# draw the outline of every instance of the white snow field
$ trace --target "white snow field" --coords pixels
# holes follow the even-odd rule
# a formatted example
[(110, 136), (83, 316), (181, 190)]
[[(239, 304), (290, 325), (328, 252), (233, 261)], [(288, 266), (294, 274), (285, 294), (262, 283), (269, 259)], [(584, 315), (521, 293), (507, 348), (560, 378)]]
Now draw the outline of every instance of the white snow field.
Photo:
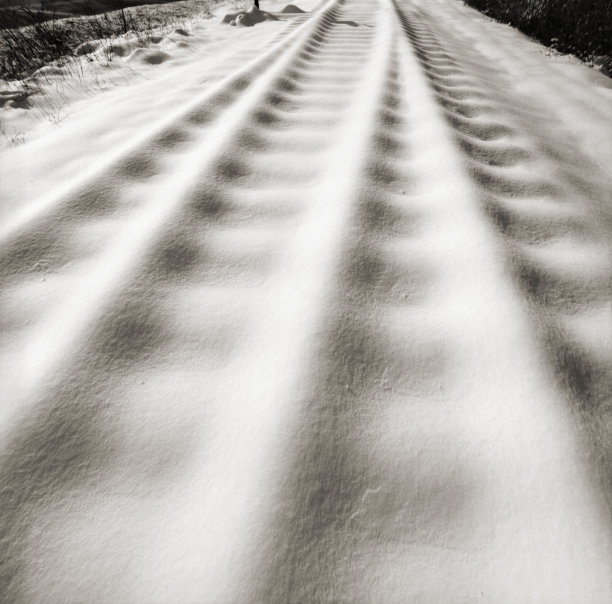
[[(560, 57), (454, 0), (305, 0), (297, 12), (248, 27), (211, 21), (148, 46), (119, 53), (112, 66), (123, 82), (73, 94), (62, 120), (42, 120), (21, 140), (0, 149), (0, 601), (8, 603), (378, 603), (607, 604), (612, 601), (612, 295), (612, 80)], [(0, 112), (6, 128), (28, 120), (28, 103), (9, 101)], [(45, 69), (50, 82), (62, 83), (60, 67)]]

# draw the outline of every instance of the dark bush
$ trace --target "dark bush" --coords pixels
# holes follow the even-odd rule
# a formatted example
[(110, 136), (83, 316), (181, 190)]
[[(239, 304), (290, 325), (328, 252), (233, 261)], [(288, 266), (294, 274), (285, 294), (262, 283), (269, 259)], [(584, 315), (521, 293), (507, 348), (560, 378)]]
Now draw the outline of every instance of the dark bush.
[(535, 39), (562, 52), (571, 53), (585, 60), (603, 56), (608, 58), (609, 63), (612, 67), (612, 0), (465, 0), (466, 3), (497, 20), (511, 24)]

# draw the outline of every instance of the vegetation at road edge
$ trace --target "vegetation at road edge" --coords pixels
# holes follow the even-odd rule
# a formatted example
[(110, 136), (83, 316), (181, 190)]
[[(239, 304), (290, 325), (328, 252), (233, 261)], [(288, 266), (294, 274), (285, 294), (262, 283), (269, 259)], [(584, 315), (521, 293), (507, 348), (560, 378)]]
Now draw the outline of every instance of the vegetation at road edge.
[(468, 4), (491, 17), (516, 27), (528, 35), (561, 52), (573, 54), (586, 61), (593, 61), (602, 67), (602, 71), (612, 74), (612, 1), (608, 0), (463, 0)]
[(55, 5), (42, 3), (39, 10), (22, 0), (20, 5), (0, 10), (0, 79), (11, 80), (21, 80), (45, 65), (57, 60), (68, 61), (82, 44), (96, 40), (106, 40), (132, 31), (144, 39), (153, 31), (177, 25), (196, 15), (210, 16), (210, 8), (219, 0), (184, 0), (163, 4), (155, 4), (127, 7), (118, 0), (106, 3), (114, 6), (116, 10), (100, 13), (100, 1), (88, 4), (81, 2), (78, 6), (82, 14), (68, 15), (64, 12), (55, 12)]

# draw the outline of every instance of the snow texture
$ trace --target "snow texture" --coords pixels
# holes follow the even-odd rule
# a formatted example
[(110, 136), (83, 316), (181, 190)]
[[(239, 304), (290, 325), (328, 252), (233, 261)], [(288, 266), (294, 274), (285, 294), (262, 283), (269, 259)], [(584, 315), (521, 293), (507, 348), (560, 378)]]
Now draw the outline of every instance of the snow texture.
[(38, 92), (23, 96), (5, 83), (0, 94), (0, 118), (9, 138), (0, 150), (0, 527), (0, 600), (4, 602), (241, 603), (384, 603), (605, 604), (612, 601), (612, 566), (610, 521), (612, 441), (611, 383), (612, 90), (606, 77), (559, 57), (549, 57), (536, 43), (453, 0), (306, 0), (297, 10), (267, 3), (270, 16), (247, 28), (229, 27), (219, 18), (142, 43), (129, 36), (115, 40), (111, 52), (95, 42), (78, 50), (82, 76), (71, 79), (60, 64), (37, 75)]

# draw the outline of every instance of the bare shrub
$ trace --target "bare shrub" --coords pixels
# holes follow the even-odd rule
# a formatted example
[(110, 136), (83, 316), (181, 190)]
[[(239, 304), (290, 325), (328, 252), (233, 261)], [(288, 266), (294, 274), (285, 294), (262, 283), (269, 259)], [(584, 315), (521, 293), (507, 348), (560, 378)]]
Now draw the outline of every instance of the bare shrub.
[(136, 33), (142, 40), (155, 29), (171, 26), (197, 15), (210, 16), (209, 2), (194, 0), (185, 0), (166, 5), (145, 5), (126, 8), (119, 0), (114, 0), (115, 11), (99, 13), (99, 6), (82, 3), (80, 7), (84, 15), (70, 16), (44, 9), (35, 11), (24, 4), (0, 11), (0, 78), (7, 80), (21, 80), (43, 66), (55, 61), (68, 62), (79, 46), (87, 42), (106, 39), (131, 32)]

